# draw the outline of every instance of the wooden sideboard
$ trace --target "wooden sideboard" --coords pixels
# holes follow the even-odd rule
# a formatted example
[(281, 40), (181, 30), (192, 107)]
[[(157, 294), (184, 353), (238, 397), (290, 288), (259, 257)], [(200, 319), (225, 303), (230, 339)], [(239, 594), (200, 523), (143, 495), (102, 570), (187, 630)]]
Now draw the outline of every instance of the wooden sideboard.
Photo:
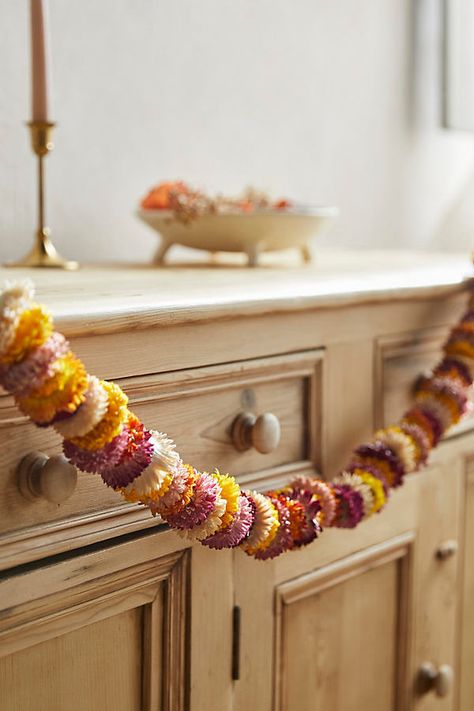
[[(0, 451), (2, 494), (0, 505), (0, 704), (1, 711), (314, 711), (472, 711), (474, 704), (474, 418), (466, 420), (444, 440), (425, 471), (410, 476), (383, 511), (353, 531), (328, 530), (311, 546), (263, 564), (238, 551), (217, 552), (186, 542), (138, 506), (126, 504), (96, 476), (79, 473), (74, 493), (60, 504), (24, 498), (18, 486), (18, 464), (29, 452), (59, 453), (61, 443), (56, 433), (35, 428), (20, 415), (9, 396), (0, 394)], [(398, 419), (408, 402), (415, 377), (438, 360), (443, 339), (465, 308), (470, 274), (469, 258), (444, 255), (325, 253), (314, 267), (245, 269), (184, 266), (158, 270), (143, 268), (85, 268), (77, 273), (0, 271), (1, 280), (29, 276), (37, 282), (38, 299), (46, 303), (91, 373), (118, 381), (147, 425), (172, 435), (183, 457), (202, 469), (216, 466), (234, 473), (243, 486), (263, 490), (283, 483), (296, 474), (334, 476), (347, 460), (352, 448), (379, 426)], [(242, 412), (276, 415), (282, 432), (280, 445), (269, 453), (239, 450), (232, 438), (232, 423)]]

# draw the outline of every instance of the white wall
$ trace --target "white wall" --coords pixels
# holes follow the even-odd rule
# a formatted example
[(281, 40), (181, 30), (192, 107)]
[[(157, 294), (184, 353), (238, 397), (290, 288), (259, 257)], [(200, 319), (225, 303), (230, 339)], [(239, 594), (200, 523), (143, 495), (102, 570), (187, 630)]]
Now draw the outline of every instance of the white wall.
[[(54, 67), (56, 149), (48, 160), (49, 219), (57, 245), (69, 256), (85, 260), (148, 258), (155, 246), (154, 236), (131, 215), (137, 200), (152, 183), (178, 176), (204, 187), (235, 191), (249, 183), (308, 202), (339, 204), (343, 215), (327, 243), (355, 246), (470, 248), (474, 231), (474, 138), (439, 128), (439, 86), (440, 66), (438, 0), (105, 0), (50, 0)], [(21, 255), (29, 245), (35, 220), (34, 163), (23, 122), (29, 117), (29, 61), (27, 0), (0, 0), (0, 260)]]

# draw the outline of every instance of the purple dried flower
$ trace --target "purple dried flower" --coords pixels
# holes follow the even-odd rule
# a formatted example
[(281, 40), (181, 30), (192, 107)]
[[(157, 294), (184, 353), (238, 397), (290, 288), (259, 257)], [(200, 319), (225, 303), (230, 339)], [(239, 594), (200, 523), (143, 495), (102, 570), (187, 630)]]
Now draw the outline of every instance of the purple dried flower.
[(188, 505), (184, 507), (182, 511), (165, 517), (169, 525), (174, 528), (181, 529), (191, 529), (203, 523), (214, 509), (220, 490), (219, 484), (216, 479), (206, 472), (201, 472), (194, 485), (193, 496)]
[(388, 483), (393, 487), (401, 486), (405, 473), (403, 465), (393, 450), (384, 443), (380, 441), (359, 446), (355, 451), (356, 458), (355, 462), (356, 464), (359, 456), (363, 462), (366, 457), (386, 462), (389, 466), (392, 473), (392, 481)]
[(43, 383), (54, 374), (54, 363), (69, 350), (69, 345), (64, 336), (54, 331), (49, 339), (42, 345), (32, 351), (20, 362), (2, 366), (0, 370), (0, 384), (9, 392), (17, 396), (25, 396), (31, 391), (40, 388)]
[(121, 488), (128, 485), (143, 472), (150, 463), (152, 459), (154, 448), (153, 442), (150, 441), (151, 435), (150, 431), (144, 429), (143, 438), (137, 445), (135, 450), (131, 456), (125, 457), (123, 452), (118, 463), (114, 466), (109, 466), (101, 471), (102, 478), (107, 485), (115, 489)]
[(470, 387), (472, 384), (472, 379), (468, 368), (464, 362), (458, 360), (452, 356), (447, 356), (439, 363), (433, 371), (434, 375), (443, 377), (444, 376), (449, 377), (453, 370), (457, 372), (458, 378), (466, 387)]
[(102, 448), (94, 451), (80, 448), (68, 440), (64, 440), (63, 445), (63, 450), (65, 455), (70, 461), (74, 465), (79, 469), (85, 472), (96, 473), (100, 474), (105, 469), (109, 468), (118, 462), (126, 446), (128, 439), (128, 431), (126, 427), (123, 427), (120, 433)]
[(432, 430), (433, 436), (433, 446), (436, 446), (443, 435), (444, 431), (443, 425), (433, 412), (422, 404), (420, 404), (419, 408), (428, 421)]
[(244, 494), (240, 494), (238, 502), (238, 509), (232, 521), (226, 528), (219, 531), (202, 541), (202, 544), (214, 549), (233, 548), (239, 545), (249, 533), (254, 520), (256, 508), (255, 504), (252, 499)]
[(356, 490), (350, 486), (345, 484), (341, 485), (334, 485), (333, 489), (338, 501), (336, 517), (333, 525), (340, 528), (354, 528), (362, 520), (364, 509), (364, 503), (361, 494)]

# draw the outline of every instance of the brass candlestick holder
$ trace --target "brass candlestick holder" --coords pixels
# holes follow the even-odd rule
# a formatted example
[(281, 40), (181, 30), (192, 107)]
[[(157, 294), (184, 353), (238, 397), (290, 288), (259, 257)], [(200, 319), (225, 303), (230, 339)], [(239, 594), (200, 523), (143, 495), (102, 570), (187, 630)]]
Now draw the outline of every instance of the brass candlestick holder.
[(30, 131), (32, 148), (38, 159), (38, 226), (33, 247), (25, 257), (17, 262), (5, 265), (11, 267), (32, 267), (55, 268), (73, 270), (78, 268), (78, 263), (64, 259), (57, 251), (50, 239), (50, 230), (45, 224), (45, 191), (44, 158), (54, 147), (52, 139), (52, 134), (55, 123), (43, 121), (32, 121), (28, 125)]

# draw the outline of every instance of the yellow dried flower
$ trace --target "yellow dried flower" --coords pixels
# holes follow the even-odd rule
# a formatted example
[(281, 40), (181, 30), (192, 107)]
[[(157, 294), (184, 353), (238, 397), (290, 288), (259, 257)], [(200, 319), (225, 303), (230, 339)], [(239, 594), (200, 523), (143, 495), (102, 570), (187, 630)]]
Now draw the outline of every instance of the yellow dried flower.
[(88, 387), (88, 376), (83, 364), (72, 352), (68, 352), (56, 361), (54, 367), (55, 371), (53, 375), (44, 382), (41, 387), (26, 396), (17, 398), (17, 403), (21, 411), (37, 423), (42, 424), (51, 422), (58, 412), (74, 413), (84, 400), (86, 391)]
[(358, 475), (367, 486), (371, 489), (373, 496), (373, 505), (369, 515), (375, 513), (381, 509), (382, 509), (386, 502), (386, 496), (382, 481), (369, 472), (367, 472), (362, 469), (356, 468), (353, 473)]
[(30, 351), (42, 345), (51, 335), (53, 330), (53, 326), (51, 314), (41, 305), (33, 304), (27, 309), (20, 313), (14, 337), (8, 347), (6, 353), (2, 356), (1, 363), (6, 364), (21, 361), (26, 355)]
[(256, 505), (256, 513), (255, 520), (248, 539), (244, 540), (241, 546), (246, 553), (251, 556), (260, 550), (264, 550), (269, 547), (275, 537), (280, 526), (280, 523), (277, 509), (268, 497), (251, 491), (252, 498)]
[(108, 397), (108, 405), (107, 410), (104, 416), (94, 428), (84, 436), (72, 438), (69, 441), (80, 448), (95, 451), (102, 448), (116, 436), (118, 435), (130, 414), (127, 408), (128, 398), (118, 385), (112, 382), (104, 381), (100, 381), (107, 393)]
[(238, 509), (239, 504), (240, 488), (239, 486), (233, 477), (227, 474), (222, 474), (217, 470), (211, 474), (218, 482), (221, 488), (221, 498), (226, 499), (226, 509), (222, 517), (222, 528), (228, 527), (233, 520)]

